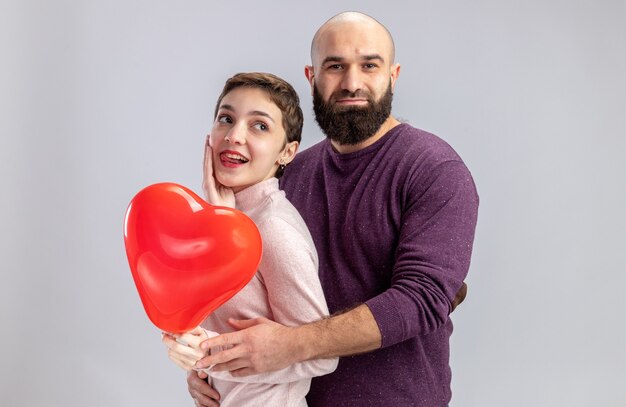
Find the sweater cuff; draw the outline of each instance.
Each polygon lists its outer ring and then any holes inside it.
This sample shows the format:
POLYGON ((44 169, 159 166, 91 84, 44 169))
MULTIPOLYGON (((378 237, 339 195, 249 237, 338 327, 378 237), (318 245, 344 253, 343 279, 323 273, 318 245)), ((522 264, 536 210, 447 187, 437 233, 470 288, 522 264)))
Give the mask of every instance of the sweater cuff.
POLYGON ((365 302, 374 316, 381 334, 381 348, 393 345, 402 341, 402 317, 398 311, 397 307, 393 306, 384 293, 365 302))

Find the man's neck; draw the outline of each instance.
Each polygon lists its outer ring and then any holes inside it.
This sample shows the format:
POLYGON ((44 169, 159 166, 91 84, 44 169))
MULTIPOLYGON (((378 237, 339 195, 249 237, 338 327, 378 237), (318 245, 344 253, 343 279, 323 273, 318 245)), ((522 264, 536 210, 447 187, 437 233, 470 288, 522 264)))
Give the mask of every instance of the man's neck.
POLYGON ((380 127, 376 133, 367 139, 357 144, 351 145, 345 144, 341 144, 331 140, 331 143, 333 147, 338 153, 343 154, 355 152, 365 148, 373 144, 389 131, 401 123, 397 119, 390 115, 380 127))

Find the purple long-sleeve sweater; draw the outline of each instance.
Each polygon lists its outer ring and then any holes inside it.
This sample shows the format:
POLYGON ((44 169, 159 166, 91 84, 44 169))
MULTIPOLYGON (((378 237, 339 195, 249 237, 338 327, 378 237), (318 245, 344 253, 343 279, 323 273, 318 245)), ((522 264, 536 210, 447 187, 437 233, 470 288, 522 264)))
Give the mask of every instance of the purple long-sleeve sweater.
POLYGON ((288 198, 300 212, 312 234, 319 257, 319 274, 330 312, 334 313, 365 302, 374 315, 382 335, 382 348, 366 354, 341 358, 337 370, 332 374, 314 379, 307 400, 310 406, 411 406, 430 407, 445 406, 450 400, 449 338, 452 332, 452 324, 449 318, 451 303, 468 272, 477 217, 478 197, 470 172, 452 148, 438 137, 402 123, 391 130, 374 144, 354 153, 338 154, 327 139, 298 154, 280 182, 288 198))

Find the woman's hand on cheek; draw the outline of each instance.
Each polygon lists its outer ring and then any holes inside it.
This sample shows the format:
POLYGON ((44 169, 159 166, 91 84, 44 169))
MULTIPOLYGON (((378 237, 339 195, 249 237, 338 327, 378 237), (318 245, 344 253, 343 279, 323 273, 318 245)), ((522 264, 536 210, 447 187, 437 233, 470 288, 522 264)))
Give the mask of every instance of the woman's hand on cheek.
POLYGON ((212 152, 212 148, 209 143, 210 139, 210 134, 206 139, 203 172, 203 189, 205 196, 205 198, 211 205, 235 208, 235 198, 233 190, 230 188, 220 184, 215 177, 213 169, 212 152))

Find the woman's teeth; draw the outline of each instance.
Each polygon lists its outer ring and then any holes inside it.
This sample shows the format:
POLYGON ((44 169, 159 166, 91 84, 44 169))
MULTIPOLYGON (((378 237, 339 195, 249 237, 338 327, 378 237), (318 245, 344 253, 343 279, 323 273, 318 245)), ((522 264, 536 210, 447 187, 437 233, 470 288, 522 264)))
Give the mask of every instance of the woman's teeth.
POLYGON ((223 153, 223 156, 231 160, 239 161, 240 162, 245 163, 249 161, 249 160, 242 156, 243 155, 228 153, 223 153))

